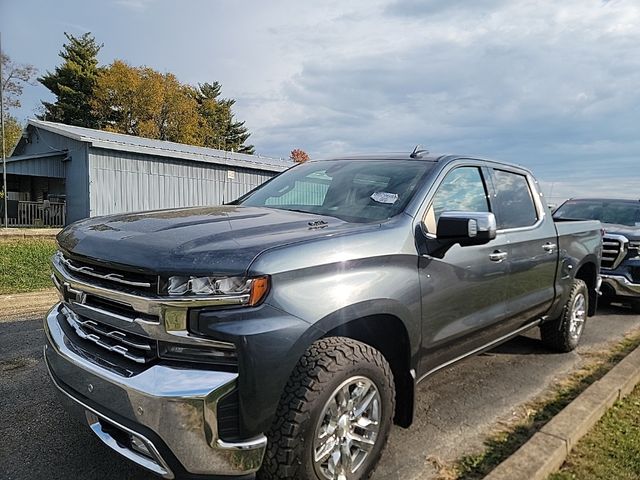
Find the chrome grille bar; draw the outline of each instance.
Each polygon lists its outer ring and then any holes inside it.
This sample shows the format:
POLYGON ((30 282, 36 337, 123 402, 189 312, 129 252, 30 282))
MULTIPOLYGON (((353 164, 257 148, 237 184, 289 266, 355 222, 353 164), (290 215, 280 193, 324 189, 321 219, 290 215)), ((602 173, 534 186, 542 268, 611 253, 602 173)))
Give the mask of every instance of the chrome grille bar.
POLYGON ((148 282, 140 282, 128 280, 122 275, 116 273, 102 274, 95 271, 96 270, 86 265, 78 266, 74 265, 72 261, 66 258, 59 252, 55 255, 59 255, 61 261, 65 267, 74 272, 87 275, 101 279, 115 282, 130 286, 137 287, 150 288, 152 285, 148 282))
POLYGON ((603 239, 602 260, 602 267, 606 269, 616 269, 625 257, 628 251, 628 239, 622 235, 610 234, 605 234, 603 239))
MULTIPOLYGON (((141 355, 131 351, 126 345, 142 350, 151 351, 151 346, 147 345, 142 347, 128 339, 124 341, 117 335, 107 334, 97 326, 96 322, 80 320, 80 317, 68 308, 64 306, 60 310, 69 325, 81 339, 89 341, 106 350, 121 355, 126 358, 137 363, 144 364, 148 362, 147 358, 142 353, 141 355), (104 337, 110 338, 114 340, 114 344, 105 341, 104 337)), ((120 333, 126 337, 126 334, 120 333)))

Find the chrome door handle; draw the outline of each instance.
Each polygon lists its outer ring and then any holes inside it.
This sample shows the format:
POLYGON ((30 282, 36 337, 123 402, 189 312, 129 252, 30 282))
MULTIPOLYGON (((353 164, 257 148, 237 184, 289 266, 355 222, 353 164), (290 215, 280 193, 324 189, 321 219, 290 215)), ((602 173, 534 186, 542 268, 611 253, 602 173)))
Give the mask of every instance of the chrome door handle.
POLYGON ((505 252, 495 251, 489 255, 490 260, 496 262, 500 262, 504 261, 507 257, 508 256, 507 252, 505 252))
POLYGON ((553 253, 555 250, 557 246, 556 244, 552 243, 547 243, 542 246, 542 247, 545 251, 549 253, 553 253))

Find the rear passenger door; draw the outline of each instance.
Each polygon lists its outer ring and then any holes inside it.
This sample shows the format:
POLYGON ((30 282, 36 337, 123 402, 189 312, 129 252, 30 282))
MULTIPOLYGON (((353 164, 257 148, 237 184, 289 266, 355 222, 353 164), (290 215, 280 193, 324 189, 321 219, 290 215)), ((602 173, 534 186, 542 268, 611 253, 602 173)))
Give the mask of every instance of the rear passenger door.
POLYGON ((550 217, 539 197, 538 190, 533 177, 524 171, 499 167, 491 169, 491 176, 494 189, 494 197, 492 201, 496 215, 498 234, 505 236, 508 242, 508 263, 509 281, 507 291, 507 310, 510 328, 514 330, 538 318, 546 313, 552 304, 555 293, 555 280, 558 252, 556 229, 550 217))

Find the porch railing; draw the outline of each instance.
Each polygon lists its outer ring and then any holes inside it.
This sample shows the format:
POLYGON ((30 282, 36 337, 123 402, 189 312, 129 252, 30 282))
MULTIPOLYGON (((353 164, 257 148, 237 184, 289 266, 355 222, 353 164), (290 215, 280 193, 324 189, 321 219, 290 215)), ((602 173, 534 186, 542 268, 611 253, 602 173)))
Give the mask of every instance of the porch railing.
POLYGON ((9 216, 8 220, 9 226, 20 227, 63 227, 65 224, 66 214, 65 203, 44 202, 18 201, 17 216, 13 218, 9 216))

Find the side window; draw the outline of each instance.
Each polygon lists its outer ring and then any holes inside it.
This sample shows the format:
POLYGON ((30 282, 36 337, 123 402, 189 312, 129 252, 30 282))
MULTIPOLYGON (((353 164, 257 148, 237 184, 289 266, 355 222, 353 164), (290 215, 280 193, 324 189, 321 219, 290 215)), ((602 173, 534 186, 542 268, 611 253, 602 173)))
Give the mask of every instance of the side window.
POLYGON ((497 224, 499 229, 506 229, 533 226, 538 220, 538 215, 527 178, 523 175, 501 170, 494 170, 496 196, 497 224))
POLYGON ((429 233, 436 233, 437 222, 443 212, 461 211, 468 212, 489 212, 490 210, 487 198, 487 194, 479 167, 459 167, 448 173, 438 188, 433 198, 432 203, 425 216, 424 221, 429 233))

